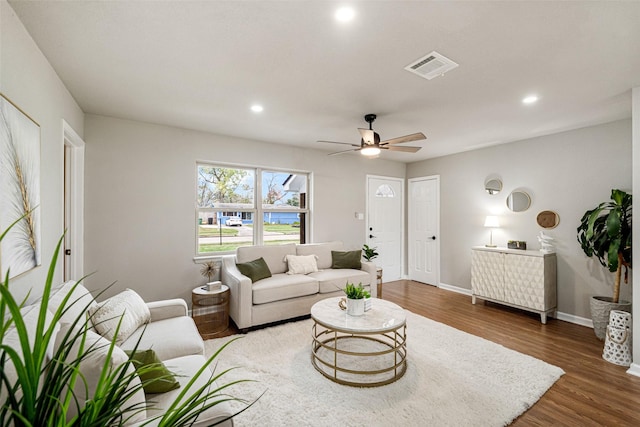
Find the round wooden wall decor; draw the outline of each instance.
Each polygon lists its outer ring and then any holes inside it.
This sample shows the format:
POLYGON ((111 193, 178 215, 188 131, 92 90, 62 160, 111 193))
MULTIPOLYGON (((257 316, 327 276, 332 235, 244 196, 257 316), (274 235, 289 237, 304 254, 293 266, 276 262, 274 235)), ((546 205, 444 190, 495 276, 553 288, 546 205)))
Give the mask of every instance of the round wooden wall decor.
POLYGON ((539 226, 546 229, 551 229, 556 228, 559 223, 559 215, 553 211, 548 210, 538 213, 536 220, 539 226))

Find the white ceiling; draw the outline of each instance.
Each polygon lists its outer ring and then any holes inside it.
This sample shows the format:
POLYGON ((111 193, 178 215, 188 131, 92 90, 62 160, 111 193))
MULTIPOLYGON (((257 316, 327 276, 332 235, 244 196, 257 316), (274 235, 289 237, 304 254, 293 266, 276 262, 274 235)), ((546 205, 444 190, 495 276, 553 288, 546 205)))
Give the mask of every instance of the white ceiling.
POLYGON ((325 140, 359 143, 358 127, 366 127, 364 113, 379 114, 373 128, 385 139, 421 131, 428 140, 406 144, 424 147, 416 154, 383 152, 383 158, 409 162, 630 117, 632 87, 640 86, 640 1, 561 2, 351 1, 357 15, 352 23, 338 23, 333 16, 336 7, 346 2, 318 1, 8 1, 85 113, 92 113, 285 144, 335 151, 343 147, 315 142, 325 140), (430 81, 403 70, 407 64, 434 50, 457 62, 460 67, 430 81), (520 99, 534 92, 541 97, 536 105, 524 106, 520 99), (266 108, 261 114, 252 113, 249 108, 256 101, 266 108))

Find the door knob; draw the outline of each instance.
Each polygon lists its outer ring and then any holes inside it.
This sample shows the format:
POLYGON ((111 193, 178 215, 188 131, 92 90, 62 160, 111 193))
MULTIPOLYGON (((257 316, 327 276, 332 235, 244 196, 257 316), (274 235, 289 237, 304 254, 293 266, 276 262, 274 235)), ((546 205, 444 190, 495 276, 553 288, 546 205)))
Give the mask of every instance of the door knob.
POLYGON ((432 236, 431 238, 432 240, 436 240, 436 236, 432 236))
POLYGON ((370 233, 369 238, 374 238, 377 236, 375 236, 371 234, 370 233))

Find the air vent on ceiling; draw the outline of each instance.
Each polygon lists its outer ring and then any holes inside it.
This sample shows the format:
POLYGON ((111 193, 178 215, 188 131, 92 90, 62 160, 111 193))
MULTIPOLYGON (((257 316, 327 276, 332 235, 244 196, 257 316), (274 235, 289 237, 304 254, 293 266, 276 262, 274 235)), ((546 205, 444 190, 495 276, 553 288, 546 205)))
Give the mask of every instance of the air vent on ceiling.
POLYGON ((405 67, 406 70, 429 80, 441 75, 459 66, 458 64, 446 57, 434 51, 417 60, 405 67))

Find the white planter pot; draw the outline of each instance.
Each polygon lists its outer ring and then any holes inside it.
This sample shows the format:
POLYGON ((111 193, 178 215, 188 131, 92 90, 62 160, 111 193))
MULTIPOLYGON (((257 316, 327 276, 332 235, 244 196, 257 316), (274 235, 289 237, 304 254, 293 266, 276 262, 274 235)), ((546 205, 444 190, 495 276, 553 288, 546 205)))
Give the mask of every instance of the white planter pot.
POLYGON ((364 313, 365 303, 365 299, 351 299, 347 298, 347 314, 353 316, 362 316, 364 313))
POLYGON ((621 301, 618 303, 613 303, 610 297, 595 296, 591 298, 590 303, 591 312, 595 335, 601 340, 604 340, 607 332, 607 327, 609 322, 609 318, 611 310, 617 310, 631 312, 631 303, 626 301, 621 301))

